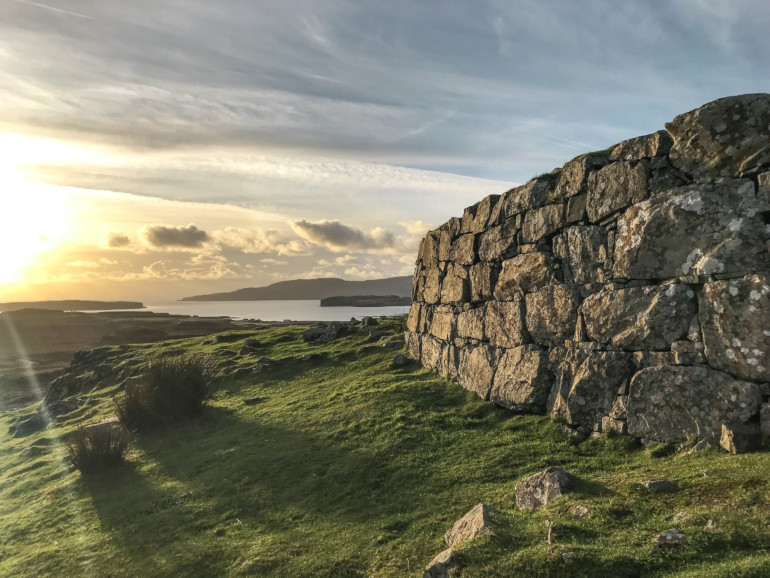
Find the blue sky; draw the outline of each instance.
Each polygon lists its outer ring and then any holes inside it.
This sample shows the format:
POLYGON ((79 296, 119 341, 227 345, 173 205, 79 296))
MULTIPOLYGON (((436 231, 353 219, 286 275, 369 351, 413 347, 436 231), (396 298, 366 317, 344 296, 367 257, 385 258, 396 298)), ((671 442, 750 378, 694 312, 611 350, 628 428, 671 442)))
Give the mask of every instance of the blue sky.
MULTIPOLYGON (((481 198, 560 165, 578 154, 659 129, 675 115, 725 95, 770 91, 770 7, 765 0, 505 1, 201 1, 5 0, 0 23, 0 133, 6 134, 6 160, 32 180, 58 186, 113 191, 179 203, 179 221, 157 223, 178 228, 189 224, 184 203, 232 205, 274 216, 285 241, 305 242, 312 253, 268 273, 275 279, 315 273, 352 277, 404 273, 421 225, 436 225, 481 198), (333 247, 295 223, 322 224, 330 220, 381 241, 333 247), (355 274, 343 265, 328 265, 343 254, 363 263, 355 274), (393 265, 377 266, 377 246, 394 258, 393 265), (23 136, 29 147, 13 145, 23 136)), ((181 266, 188 252, 149 255, 145 248, 135 253, 181 266)), ((231 246, 228 261, 274 258, 271 252, 240 254, 231 246)), ((229 285, 259 284, 245 277, 230 277, 229 285)), ((140 237, 129 223, 119 233, 140 237)), ((214 225, 195 221, 214 238, 214 225)), ((150 266, 132 256, 130 267, 150 266)), ((253 234, 265 234, 257 217, 253 234)))

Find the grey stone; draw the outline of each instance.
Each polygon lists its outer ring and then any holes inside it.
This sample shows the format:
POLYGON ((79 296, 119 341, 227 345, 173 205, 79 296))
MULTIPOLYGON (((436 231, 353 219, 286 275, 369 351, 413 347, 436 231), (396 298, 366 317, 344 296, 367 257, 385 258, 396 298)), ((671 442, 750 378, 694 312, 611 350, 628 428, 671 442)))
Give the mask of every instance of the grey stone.
POLYGON ((449 263, 446 274, 441 285, 440 298, 441 303, 449 304, 450 303, 459 303, 468 302, 470 295, 470 282, 468 272, 466 268, 455 263, 449 263))
POLYGON ((522 243, 535 243, 542 238, 552 234, 562 228, 566 223, 564 212, 564 206, 561 204, 552 204, 541 208, 528 211, 524 216, 521 232, 521 239, 522 243))
POLYGON ((507 408, 520 412, 537 413, 543 411, 553 382, 553 376, 550 372, 547 355, 536 347, 531 345, 527 345, 506 350, 498 362, 490 395, 490 401, 507 408))
POLYGON ((243 404, 246 405, 256 405, 262 403, 267 399, 263 397, 249 397, 243 399, 243 404))
POLYGON ((644 163, 633 164, 625 161, 620 161, 608 165, 597 172, 591 174, 588 187, 587 212, 590 222, 597 222, 614 213, 643 200, 648 196, 647 175, 644 163))
POLYGON ((481 201, 475 205, 466 209, 463 215, 461 226, 461 232, 466 232, 479 233, 485 229, 489 221, 490 216, 501 195, 491 195, 486 197, 481 201))
POLYGON ((471 302, 477 302, 486 301, 492 299, 497 275, 499 269, 493 268, 489 263, 477 263, 470 268, 471 302))
POLYGON ((28 416, 24 416, 16 420, 9 428, 9 433, 14 437, 25 437, 33 433, 40 431, 46 427, 47 423, 43 416, 38 413, 33 414, 28 416))
POLYGON ((570 339, 574 334, 577 318, 577 312, 580 304, 579 295, 574 288, 563 285, 551 285, 542 288, 535 292, 526 295, 525 299, 526 307, 526 327, 533 341, 541 345, 561 345, 565 339, 570 339))
POLYGON ((725 450, 733 454, 738 454, 751 452, 760 450, 762 443, 760 430, 757 424, 747 424, 737 423, 735 424, 723 424, 720 439, 720 446, 725 450))
POLYGON ((628 417, 629 433, 634 436, 669 443, 679 443, 694 435, 711 442, 720 438, 722 423, 745 423, 757 415, 762 399, 759 387, 755 384, 736 379, 724 373, 702 366, 661 366, 643 369, 634 375, 630 384, 628 404, 628 417))
POLYGON ((409 361, 403 354, 399 353, 394 356, 394 358, 392 361, 392 365, 396 367, 406 366, 409 362, 409 361))
POLYGON ((423 578, 450 578, 453 573, 452 570, 458 567, 457 557, 452 548, 448 548, 440 553, 435 557, 431 561, 427 566, 423 575, 423 578))
POLYGON ((739 176, 766 165, 770 164, 770 94, 749 94, 719 99, 687 113, 681 114, 665 126, 675 141, 670 153, 670 158, 675 167, 697 179, 739 176))
POLYGON ((417 360, 421 360, 421 335, 413 332, 408 332, 406 340, 406 345, 407 355, 412 359, 417 360))
POLYGON ((706 357, 710 366, 741 378, 756 381, 770 379, 770 286, 770 279, 763 275, 751 275, 743 278, 706 283, 700 296, 699 314, 706 357))
POLYGON ((442 305, 436 307, 433 312, 432 319, 430 326, 430 334, 446 342, 452 339, 455 333, 455 325, 456 321, 453 309, 450 306, 442 305))
POLYGON ((582 284, 605 281, 607 275, 605 270, 609 255, 607 244, 607 231, 603 227, 593 226, 574 226, 566 229, 559 238, 561 242, 561 251, 554 253, 564 260, 571 275, 573 283, 582 284))
POLYGON ((586 192, 588 182, 590 174, 608 164, 609 160, 607 156, 592 154, 585 154, 577 157, 564 165, 560 178, 555 188, 555 194, 558 199, 568 199, 582 194, 586 192))
POLYGON ((479 235, 478 246, 478 256, 480 260, 490 262, 495 262, 512 257, 516 254, 518 246, 516 235, 519 229, 515 219, 509 219, 499 225, 490 228, 479 235))
POLYGON ((548 402, 548 410, 551 417, 564 419, 568 424, 592 427, 602 423, 602 418, 612 410, 619 388, 632 376, 633 368, 629 355, 621 352, 593 352, 581 350, 571 350, 561 367, 548 402))
POLYGON ((760 413, 760 430, 761 434, 765 437, 770 437, 770 403, 766 403, 762 405, 760 413))
POLYGON ((485 335, 484 330, 484 308, 476 308, 460 313, 457 317, 457 334, 459 337, 479 340, 483 340, 485 335))
POLYGON ((434 304, 439 302, 441 290, 441 271, 436 268, 428 270, 424 280, 423 301, 429 304, 434 304))
POLYGON ((757 180, 757 193, 758 209, 761 211, 766 211, 770 210, 770 171, 758 175, 757 180))
POLYGON ((451 244, 449 256, 449 260, 460 265, 472 265, 475 261, 474 243, 475 235, 471 234, 464 234, 459 237, 451 244))
POLYGON ((495 372, 495 357, 493 348, 485 345, 463 347, 459 351, 458 368, 457 375, 460 385, 467 389, 476 393, 484 400, 489 398, 495 372))
POLYGON ((753 182, 746 180, 732 180, 713 184, 682 187, 669 196, 644 201, 627 210, 618 221, 618 236, 615 249, 613 274, 617 277, 632 279, 667 279, 691 275, 708 275, 741 276, 767 267, 768 255, 761 236, 765 226, 758 211, 753 182))
POLYGON ((420 358, 423 365, 442 375, 450 369, 446 367, 447 363, 447 351, 448 347, 446 343, 430 335, 421 335, 420 354, 420 358))
POLYGON ((408 331, 414 332, 418 331, 420 317, 422 305, 421 302, 413 301, 410 307, 409 312, 407 316, 406 326, 408 331))
POLYGON ((455 546, 460 543, 475 539, 480 536, 490 535, 492 533, 490 519, 490 507, 484 503, 479 503, 458 520, 446 533, 444 537, 446 544, 451 547, 455 546))
POLYGON ((613 403, 613 405, 609 413, 609 417, 619 420, 627 420, 627 411, 628 395, 618 395, 618 396, 613 403))
POLYGON ((516 484, 515 492, 517 507, 521 510, 535 510, 543 507, 566 492, 568 487, 573 480, 572 476, 560 467, 551 466, 539 473, 528 477, 516 484))
POLYGON ((615 432, 621 434, 627 434, 627 422, 625 421, 616 419, 608 416, 603 416, 601 423, 601 431, 605 434, 609 432, 615 432))
POLYGON ((433 231, 427 233, 421 244, 420 249, 419 261, 424 268, 437 268, 439 260, 438 257, 440 238, 440 233, 433 231))
POLYGON ((311 328, 302 333, 303 339, 308 342, 315 342, 330 343, 348 332, 348 325, 343 322, 338 322, 334 321, 326 326, 311 328))
POLYGON ((566 212, 565 216, 568 223, 572 223, 580 221, 584 218, 586 214, 587 194, 583 194, 568 199, 566 206, 566 212))
POLYGON ((492 301, 485 304, 483 316, 485 324, 485 337, 492 345, 505 348, 513 348, 531 341, 524 325, 524 305, 523 301, 500 302, 492 301))
POLYGON ((622 142, 615 146, 612 150, 609 157, 612 160, 633 161, 651 157, 667 155, 673 145, 673 140, 669 134, 665 131, 661 130, 651 134, 633 138, 622 142))
POLYGON ((685 338, 697 309, 694 292, 685 284, 672 284, 664 286, 637 287, 612 291, 605 291, 592 295, 585 299, 582 311, 587 333, 590 339, 602 343, 609 343, 626 350, 669 350, 672 342, 685 338))
POLYGON ((679 484, 679 479, 656 479, 652 480, 647 480, 640 483, 646 489, 652 491, 659 491, 666 492, 676 490, 679 484))
POLYGON ((519 255, 503 262, 503 266, 494 293, 495 299, 501 301, 518 300, 521 293, 526 293, 537 289, 552 282, 556 279, 551 256, 540 252, 533 252, 519 255))
POLYGON ((659 534, 654 540, 657 545, 662 548, 677 548, 683 546, 686 542, 686 537, 684 533, 677 529, 669 529, 659 534))
POLYGON ((554 183, 554 177, 547 175, 534 178, 524 185, 509 190, 503 194, 492 210, 489 221, 489 225, 497 225, 514 216, 523 213, 528 210, 544 206, 549 194, 553 191, 554 183))

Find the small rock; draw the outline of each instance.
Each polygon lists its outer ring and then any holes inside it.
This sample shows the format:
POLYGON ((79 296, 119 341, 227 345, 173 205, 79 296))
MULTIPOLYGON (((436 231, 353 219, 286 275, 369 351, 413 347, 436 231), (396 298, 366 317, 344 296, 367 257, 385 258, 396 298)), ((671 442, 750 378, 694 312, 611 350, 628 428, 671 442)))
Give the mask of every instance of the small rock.
POLYGON ((568 437, 577 441, 584 441, 588 437, 583 433, 569 426, 564 425, 562 430, 564 434, 568 437))
POLYGON ((317 359, 321 358, 321 355, 318 353, 309 353, 305 354, 300 357, 300 361, 304 362, 308 362, 317 359))
POLYGON ((423 578, 447 578, 450 576, 451 570, 457 566, 457 560, 452 548, 448 548, 437 555, 427 566, 424 573, 423 578))
POLYGON ((392 361, 392 365, 398 367, 407 365, 409 363, 409 359, 403 354, 401 353, 397 353, 392 361))
POLYGON ((388 349, 400 349, 404 347, 405 343, 403 340, 396 338, 391 338, 389 339, 383 338, 382 347, 388 349))
POLYGON ((590 510, 585 506, 581 504, 576 504, 570 507, 569 512, 575 520, 582 520, 588 518, 590 515, 590 510))
POLYGON ((251 397, 247 398, 244 398, 242 402, 246 405, 255 405, 265 401, 265 398, 261 397, 251 397))
POLYGON ((347 323, 341 322, 333 322, 326 326, 314 327, 306 330, 302 335, 303 339, 307 342, 315 342, 330 343, 348 331, 348 327, 347 323))
POLYGON ((376 318, 369 316, 365 317, 363 317, 361 323, 365 326, 375 326, 379 324, 379 323, 376 318))
POLYGON ((561 554, 561 559, 562 557, 563 562, 567 563, 571 562, 577 557, 577 553, 573 551, 569 551, 561 554))
POLYGON ((486 504, 479 503, 455 523, 452 527, 445 535, 445 541, 450 548, 461 542, 473 539, 480 535, 487 535, 491 534, 489 516, 490 508, 486 504))
POLYGON ((573 478, 569 473, 558 467, 550 466, 542 472, 528 477, 516 484, 515 492, 518 509, 540 509, 563 494, 573 478))
POLYGON ((686 539, 684 533, 677 529, 669 529, 659 534, 655 539, 655 541, 659 547, 670 548, 675 548, 684 545, 686 539))
POLYGON ((249 338, 244 341, 244 346, 246 347, 253 348, 257 348, 261 346, 261 342, 257 339, 253 338, 249 338))
POLYGON ((716 523, 713 519, 709 519, 705 525, 705 529, 714 530, 718 527, 716 523))
POLYGON ((655 491, 672 491, 677 489, 679 480, 675 479, 667 480, 669 479, 660 479, 656 480, 649 480, 641 482, 641 485, 648 490, 655 491))
POLYGON ((720 442, 720 446, 725 450, 733 454, 739 454, 754 451, 761 449, 761 434, 758 428, 750 425, 742 424, 734 424, 730 426, 723 424, 720 442))

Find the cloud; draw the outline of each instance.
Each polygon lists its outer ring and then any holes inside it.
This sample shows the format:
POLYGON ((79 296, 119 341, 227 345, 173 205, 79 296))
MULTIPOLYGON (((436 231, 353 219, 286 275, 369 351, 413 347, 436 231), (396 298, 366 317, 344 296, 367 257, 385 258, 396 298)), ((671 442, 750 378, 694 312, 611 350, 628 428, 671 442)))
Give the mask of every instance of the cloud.
POLYGON ((303 219, 291 223, 292 229, 301 237, 311 243, 322 246, 336 252, 350 250, 375 251, 387 251, 392 249, 395 243, 395 236, 385 229, 378 227, 366 232, 356 227, 343 224, 337 220, 323 220, 314 222, 303 219))
POLYGON ((146 242, 155 248, 195 248, 200 247, 209 240, 209 236, 204 230, 200 229, 194 224, 190 224, 185 227, 177 227, 166 225, 150 225, 142 230, 142 235, 146 242))
POLYGON ((211 236, 214 242, 222 247, 235 249, 248 254, 272 253, 281 256, 308 256, 311 252, 311 247, 306 242, 289 238, 283 233, 274 229, 261 230, 257 229, 252 230, 242 228, 229 227, 214 231, 211 236))
POLYGON ((112 248, 123 248, 128 246, 132 243, 130 239, 126 234, 114 232, 109 234, 108 239, 108 246, 112 248))
POLYGON ((68 267, 80 269, 96 269, 100 268, 100 264, 98 262, 88 261, 78 260, 80 261, 75 261, 66 263, 65 266, 68 267))

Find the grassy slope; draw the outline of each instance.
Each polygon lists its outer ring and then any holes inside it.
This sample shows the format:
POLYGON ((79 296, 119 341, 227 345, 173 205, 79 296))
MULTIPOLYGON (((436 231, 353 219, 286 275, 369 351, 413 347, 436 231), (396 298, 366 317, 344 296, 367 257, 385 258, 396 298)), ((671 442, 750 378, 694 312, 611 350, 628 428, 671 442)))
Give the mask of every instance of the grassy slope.
POLYGON ((229 333, 233 341, 216 344, 208 337, 115 350, 115 360, 162 350, 194 350, 216 355, 225 370, 254 363, 234 357, 244 338, 256 335, 265 344, 261 353, 272 358, 294 358, 306 352, 324 352, 320 360, 290 363, 255 374, 223 380, 203 418, 137 439, 126 467, 85 479, 67 465, 57 436, 73 428, 80 418, 91 422, 111 413, 109 388, 91 393, 91 404, 65 424, 26 438, 12 439, 4 431, 20 412, 5 412, 0 423, 0 575, 196 576, 209 575, 340 576, 420 576, 423 566, 444 547, 443 534, 456 519, 481 500, 495 507, 495 535, 461 547, 462 576, 630 576, 639 575, 708 576, 770 576, 770 453, 730 456, 712 452, 654 457, 644 449, 629 450, 624 440, 592 441, 576 445, 564 438, 558 425, 542 417, 512 415, 417 366, 391 368, 394 353, 355 335, 326 346, 303 344, 300 327, 229 333), (581 478, 574 492, 535 514, 515 511, 514 489, 517 479, 557 463, 581 478), (679 551, 661 551, 652 544, 653 535, 676 525, 687 533, 688 545, 679 551), (633 481, 669 477, 682 479, 679 491, 654 495, 634 488, 633 481), (567 510, 576 503, 587 505, 592 517, 575 521, 567 510), (675 525, 670 517, 681 511, 693 514, 689 520, 675 525), (559 555, 567 550, 579 553, 575 561, 565 564, 559 555), (243 397, 264 397, 262 404, 246 406, 243 397), (553 544, 546 543, 546 522, 553 523, 553 544), (705 529, 708 518, 718 523, 716 529, 705 529))

